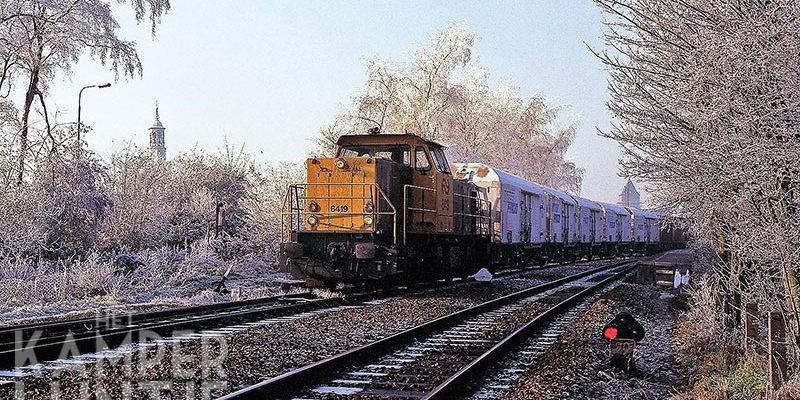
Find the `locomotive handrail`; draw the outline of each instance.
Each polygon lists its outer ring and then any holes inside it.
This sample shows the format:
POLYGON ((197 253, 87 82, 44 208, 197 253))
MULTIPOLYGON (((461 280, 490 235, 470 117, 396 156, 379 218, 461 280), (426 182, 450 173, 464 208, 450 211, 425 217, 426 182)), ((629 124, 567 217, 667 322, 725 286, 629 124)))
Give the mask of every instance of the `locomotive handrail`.
POLYGON ((478 196, 474 196, 458 193, 453 193, 454 196, 461 198, 462 204, 462 211, 464 208, 464 199, 472 200, 476 200, 476 209, 482 210, 480 214, 476 214, 453 212, 453 216, 462 216, 462 226, 464 226, 464 217, 472 217, 476 218, 478 230, 477 234, 482 235, 489 235, 491 227, 491 202, 478 196), (487 214, 482 213, 486 204, 486 209, 487 214))
MULTIPOLYGON (((289 217, 289 231, 291 232, 296 221, 298 231, 305 221, 304 217, 308 214, 313 214, 321 217, 342 216, 366 216, 370 215, 375 217, 389 214, 392 218, 392 236, 393 244, 397 244, 397 213, 396 208, 382 189, 374 183, 368 182, 313 182, 311 183, 294 183, 288 185, 287 195, 282 206, 281 219, 281 241, 286 243, 286 218, 289 217), (327 186, 330 194, 330 186, 358 186, 369 187, 370 196, 347 196, 325 197, 324 200, 375 200, 375 205, 372 212, 312 212, 308 211, 305 205, 301 205, 300 201, 315 200, 315 197, 306 195, 307 186, 327 186), (380 211, 381 200, 387 204, 391 211, 380 211), (303 191, 302 195, 298 192, 299 188, 303 191), (298 202, 295 206, 293 198, 298 202), (373 192, 378 196, 372 196, 373 192)), ((376 217, 373 227, 377 226, 378 221, 376 217)))
POLYGON ((425 206, 424 195, 425 191, 436 193, 436 189, 413 185, 406 184, 404 187, 404 194, 403 199, 404 203, 403 208, 403 245, 407 244, 408 222, 408 211, 418 211, 422 213, 423 224, 425 221, 425 214, 430 213, 437 214, 437 209, 427 209, 423 207, 425 206), (409 189, 422 189, 422 208, 414 207, 410 207, 408 203, 409 197, 409 189))

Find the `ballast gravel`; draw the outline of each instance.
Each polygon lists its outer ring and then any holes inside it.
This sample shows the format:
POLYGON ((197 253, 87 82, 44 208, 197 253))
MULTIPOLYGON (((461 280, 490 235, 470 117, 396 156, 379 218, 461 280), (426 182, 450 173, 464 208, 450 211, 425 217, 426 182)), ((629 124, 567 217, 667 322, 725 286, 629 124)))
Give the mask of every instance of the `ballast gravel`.
POLYGON ((552 279, 599 266, 599 261, 579 266, 560 266, 526 273, 524 277, 509 277, 486 283, 471 283, 440 289, 430 290, 384 301, 294 318, 285 318, 270 324, 239 331, 185 341, 133 348, 129 354, 114 353, 107 359, 90 359, 85 363, 71 362, 68 366, 61 363, 50 364, 52 369, 16 379, 17 384, 2 384, 2 379, 15 380, 0 376, 0 398, 35 399, 71 399, 94 398, 123 399, 187 399, 214 398, 246 386, 381 338, 436 318, 552 279))
POLYGON ((676 360, 671 333, 674 327, 679 308, 678 302, 671 297, 663 298, 661 290, 652 286, 624 283, 605 293, 580 317, 571 323, 557 342, 530 367, 526 377, 522 380, 505 396, 504 400, 543 399, 664 399, 679 391, 685 384, 685 372, 676 360), (645 327, 646 337, 636 345, 636 373, 628 373, 611 366, 608 360, 608 343, 601 335, 602 329, 618 312, 628 311, 645 327))

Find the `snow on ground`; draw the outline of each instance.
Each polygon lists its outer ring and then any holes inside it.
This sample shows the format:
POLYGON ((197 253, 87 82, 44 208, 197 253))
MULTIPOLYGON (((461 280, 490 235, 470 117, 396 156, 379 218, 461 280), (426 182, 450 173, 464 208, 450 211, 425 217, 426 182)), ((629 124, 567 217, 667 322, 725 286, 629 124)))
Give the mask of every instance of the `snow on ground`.
POLYGON ((202 247, 190 252, 163 249, 137 254, 132 259, 127 254, 124 263, 119 262, 120 257, 105 260, 95 257, 69 265, 30 265, 23 263, 8 263, 0 268, 0 326, 69 318, 90 317, 100 314, 132 312, 221 302, 235 300, 230 293, 220 294, 215 291, 227 269, 233 267, 225 283, 226 290, 238 288, 238 300, 275 295, 284 292, 281 283, 290 280, 288 276, 278 271, 271 260, 250 256, 237 260, 223 261, 212 251, 202 247))

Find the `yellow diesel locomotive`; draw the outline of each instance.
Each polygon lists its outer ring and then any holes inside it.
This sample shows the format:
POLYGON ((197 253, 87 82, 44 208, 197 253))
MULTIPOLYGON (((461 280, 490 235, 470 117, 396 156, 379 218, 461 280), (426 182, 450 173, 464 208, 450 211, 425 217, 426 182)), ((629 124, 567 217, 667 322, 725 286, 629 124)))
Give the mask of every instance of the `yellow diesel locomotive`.
POLYGON ((360 283, 374 281, 421 280, 468 275, 491 259, 491 207, 486 190, 466 180, 454 179, 442 145, 411 134, 368 134, 341 136, 336 156, 331 158, 311 158, 306 161, 307 182, 289 185, 282 215, 281 265, 284 270, 313 284, 332 286, 339 282, 360 283))

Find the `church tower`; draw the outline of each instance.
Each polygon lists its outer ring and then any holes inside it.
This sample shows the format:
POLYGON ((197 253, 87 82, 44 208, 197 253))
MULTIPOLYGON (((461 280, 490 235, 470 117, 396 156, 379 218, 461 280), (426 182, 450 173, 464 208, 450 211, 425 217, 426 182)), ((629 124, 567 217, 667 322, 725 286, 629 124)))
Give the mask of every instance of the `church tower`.
POLYGON ((165 139, 165 128, 160 121, 158 107, 156 104, 155 115, 155 119, 151 128, 149 128, 150 134, 150 142, 149 146, 152 153, 157 156, 161 160, 165 160, 166 156, 165 139))
POLYGON ((618 204, 623 206, 636 208, 641 210, 640 195, 630 179, 629 179, 620 195, 618 204))

